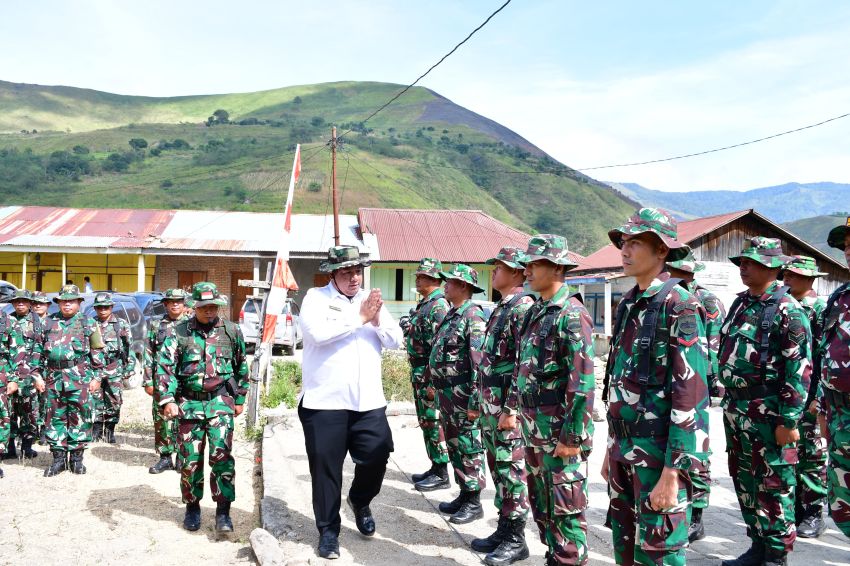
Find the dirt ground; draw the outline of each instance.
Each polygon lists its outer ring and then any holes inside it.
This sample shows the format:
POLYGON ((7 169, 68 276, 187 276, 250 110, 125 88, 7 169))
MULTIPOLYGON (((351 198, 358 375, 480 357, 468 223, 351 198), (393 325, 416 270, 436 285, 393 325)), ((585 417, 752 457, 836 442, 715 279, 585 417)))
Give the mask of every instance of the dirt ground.
MULTIPOLYGON (((0 558, 1 565, 94 564, 222 564, 255 563, 248 536, 259 523, 257 490, 262 490, 254 443, 246 440, 240 431, 233 447, 236 460, 237 499, 231 511, 235 531, 228 541, 217 541, 213 530, 215 504, 209 497, 208 486, 202 505, 202 529, 192 534, 182 529, 184 506, 181 502, 177 472, 150 475, 148 469, 157 459, 154 451, 149 397, 140 389, 125 391, 125 404, 114 445, 95 443, 85 453, 86 475, 74 475, 67 471, 55 477, 45 479, 42 472, 52 459, 46 446, 38 446, 38 458, 29 461, 6 460, 0 463, 6 475, 0 482, 0 558)), ((237 431, 243 428, 241 417, 237 422, 237 431)))

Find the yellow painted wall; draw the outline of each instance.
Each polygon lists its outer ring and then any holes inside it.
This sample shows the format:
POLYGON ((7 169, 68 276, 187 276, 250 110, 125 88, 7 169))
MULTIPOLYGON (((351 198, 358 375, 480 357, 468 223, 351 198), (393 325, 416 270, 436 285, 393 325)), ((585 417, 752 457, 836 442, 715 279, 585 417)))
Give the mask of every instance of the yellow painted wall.
MULTIPOLYGON (((94 290, 110 290, 120 292, 137 292, 137 277, 138 255, 130 254, 66 254, 67 277, 83 289, 84 277, 89 275, 94 290), (112 289, 108 289, 109 275, 112 275, 112 289)), ((32 290, 40 290, 46 292, 57 292, 63 283, 62 276, 62 253, 27 253, 27 279, 25 287, 32 290), (41 288, 37 289, 37 274, 40 270, 42 274, 41 288)), ((0 252, 0 273, 1 277, 19 287, 25 286, 21 282, 23 258, 23 252, 0 252)), ((156 257, 151 255, 145 255, 145 290, 152 290, 156 257)))

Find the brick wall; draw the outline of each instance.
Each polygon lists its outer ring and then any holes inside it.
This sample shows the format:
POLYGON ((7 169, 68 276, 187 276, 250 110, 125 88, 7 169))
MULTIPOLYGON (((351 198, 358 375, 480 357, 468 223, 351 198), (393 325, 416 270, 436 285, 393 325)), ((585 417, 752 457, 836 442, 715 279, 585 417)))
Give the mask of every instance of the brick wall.
MULTIPOLYGON (((253 258, 240 258, 205 256, 157 256, 155 290, 163 291, 177 286, 178 282, 178 271, 207 271, 207 280, 216 284, 220 292, 228 296, 228 300, 232 303, 231 274, 235 272, 253 272, 253 258)), ((230 318, 231 308, 220 309, 222 318, 230 318)))

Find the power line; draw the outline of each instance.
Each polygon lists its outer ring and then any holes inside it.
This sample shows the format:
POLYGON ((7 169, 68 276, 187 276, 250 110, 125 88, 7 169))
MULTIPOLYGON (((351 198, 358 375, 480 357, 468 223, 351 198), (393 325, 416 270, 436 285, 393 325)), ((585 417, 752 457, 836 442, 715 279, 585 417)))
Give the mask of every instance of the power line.
MULTIPOLYGON (((386 108, 403 95, 438 66, 471 38, 476 33, 489 23, 491 19, 495 16, 511 3, 512 0, 506 0, 499 8, 492 13, 477 27, 468 34, 462 41, 457 44, 447 53, 414 81, 407 86, 374 111, 367 117, 361 121, 364 124, 386 108)), ((346 135, 353 130, 349 129, 338 137, 340 138, 346 135)))

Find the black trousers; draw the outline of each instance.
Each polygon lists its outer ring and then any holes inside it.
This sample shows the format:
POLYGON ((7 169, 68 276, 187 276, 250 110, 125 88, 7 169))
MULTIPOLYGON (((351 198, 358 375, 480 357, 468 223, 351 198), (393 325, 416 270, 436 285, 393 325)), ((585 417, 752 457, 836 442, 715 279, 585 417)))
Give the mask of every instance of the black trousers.
POLYGON ((320 533, 330 529, 338 535, 340 530, 340 509, 343 466, 346 454, 350 453, 355 465, 354 477, 348 496, 356 507, 367 506, 380 491, 390 453, 394 449, 392 435, 384 408, 363 412, 343 410, 317 410, 305 408, 299 404, 298 413, 303 427, 312 483, 313 510, 317 527, 320 533))

